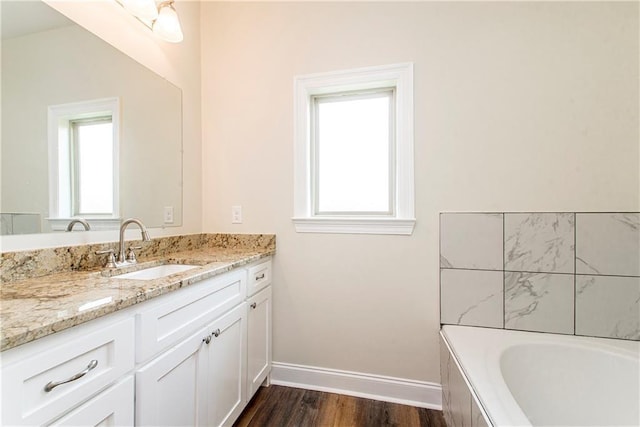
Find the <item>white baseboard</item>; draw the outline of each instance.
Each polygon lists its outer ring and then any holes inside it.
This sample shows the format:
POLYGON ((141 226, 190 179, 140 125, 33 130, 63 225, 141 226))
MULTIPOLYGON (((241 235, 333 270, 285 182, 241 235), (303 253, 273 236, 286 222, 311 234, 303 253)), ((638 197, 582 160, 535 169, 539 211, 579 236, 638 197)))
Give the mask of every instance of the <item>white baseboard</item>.
POLYGON ((284 363, 273 362, 270 377, 271 384, 287 386, 319 391, 335 393, 396 403, 431 409, 442 410, 442 389, 440 384, 360 373, 284 363))

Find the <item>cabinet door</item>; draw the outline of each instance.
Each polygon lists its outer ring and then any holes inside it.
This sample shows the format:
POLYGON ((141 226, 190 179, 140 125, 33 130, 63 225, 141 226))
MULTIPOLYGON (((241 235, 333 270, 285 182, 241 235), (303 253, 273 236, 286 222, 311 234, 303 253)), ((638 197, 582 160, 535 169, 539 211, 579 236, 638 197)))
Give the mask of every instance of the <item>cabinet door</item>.
POLYGON ((271 344, 272 290, 271 285, 254 296, 247 300, 248 305, 248 345, 247 349, 248 357, 247 380, 247 400, 250 400, 263 382, 267 377, 271 369, 271 344))
POLYGON ((60 419, 54 422, 51 426, 122 426, 133 425, 134 419, 134 381, 132 375, 122 381, 106 390, 60 419))
POLYGON ((166 296, 162 299, 154 302, 138 313, 136 319, 138 331, 136 343, 136 362, 145 362, 158 353, 169 348, 188 336, 195 330, 208 324, 225 312, 242 302, 245 296, 246 280, 246 273, 244 269, 211 278, 166 296))
POLYGON ((136 425, 169 426, 169 425, 192 426, 206 425, 206 390, 204 386, 207 379, 206 375, 209 328, 203 328, 195 334, 186 339, 136 372, 136 425))
POLYGON ((243 410, 245 401, 246 367, 246 303, 243 303, 212 323, 208 333, 212 333, 212 339, 208 349, 208 370, 207 391, 208 413, 207 421, 209 425, 214 426, 231 425, 243 410))

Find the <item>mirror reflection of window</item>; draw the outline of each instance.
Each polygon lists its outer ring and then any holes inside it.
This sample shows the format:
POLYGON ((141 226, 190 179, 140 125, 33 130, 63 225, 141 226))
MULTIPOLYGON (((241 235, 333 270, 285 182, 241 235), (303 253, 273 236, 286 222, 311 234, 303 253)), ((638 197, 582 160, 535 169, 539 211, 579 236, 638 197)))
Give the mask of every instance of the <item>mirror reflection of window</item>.
POLYGON ((99 215, 114 215, 113 196, 113 129, 111 116, 79 120, 71 120, 70 125, 72 130, 71 135, 71 154, 73 158, 71 171, 72 195, 72 211, 74 215, 82 216, 99 215))
POLYGON ((120 110, 118 98, 104 98, 49 106, 49 149, 50 211, 52 215, 48 219, 53 230, 61 230, 66 227, 71 217, 81 217, 88 221, 94 229, 103 229, 110 224, 117 224, 120 218, 119 203, 119 146, 120 110))

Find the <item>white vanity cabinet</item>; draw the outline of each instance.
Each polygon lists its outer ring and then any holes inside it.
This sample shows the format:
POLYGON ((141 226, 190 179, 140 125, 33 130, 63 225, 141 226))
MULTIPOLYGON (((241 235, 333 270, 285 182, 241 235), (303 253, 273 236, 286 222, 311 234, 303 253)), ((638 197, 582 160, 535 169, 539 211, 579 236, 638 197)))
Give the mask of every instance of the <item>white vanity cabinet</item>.
POLYGON ((87 402, 51 424, 51 426, 59 427, 68 426, 131 426, 134 422, 134 402, 132 398, 134 395, 134 381, 133 376, 128 376, 121 381, 87 402))
POLYGON ((163 348, 170 348, 136 370, 136 425, 147 426, 179 425, 206 426, 231 426, 250 399, 269 375, 271 366, 271 261, 267 260, 256 265, 197 284, 184 295, 164 297, 137 314, 138 330, 145 337, 137 340, 137 359, 141 360, 163 348), (188 338, 177 341, 176 337, 183 336, 190 328, 192 333, 188 338))
POLYGON ((182 341, 165 353, 136 371, 136 425, 180 425, 201 426, 206 425, 206 396, 205 379, 207 358, 205 341, 209 328, 202 328, 190 337, 182 341))
POLYGON ((231 424, 244 408, 244 394, 245 368, 246 304, 242 303, 136 371, 136 425, 147 426, 181 425, 198 426, 214 426, 231 424))
POLYGON ((113 315, 54 334, 2 353, 2 382, 1 415, 2 425, 69 425, 81 420, 91 421, 97 425, 106 420, 133 421, 133 383, 111 385, 133 370, 134 364, 134 322, 131 316, 120 320, 121 316, 113 315), (95 409, 89 412, 80 410, 69 418, 64 416, 81 404, 95 409), (118 387, 118 399, 113 398, 114 387, 118 387))
POLYGON ((2 379, 0 402, 0 420, 2 425, 152 425, 231 426, 261 384, 267 380, 271 367, 271 260, 267 259, 243 268, 238 268, 80 325, 3 352, 0 372, 2 379), (58 385, 45 392, 47 384, 64 381, 77 376, 75 380, 58 385))
POLYGON ((248 309, 248 347, 247 382, 247 399, 250 400, 259 388, 263 382, 267 379, 271 369, 272 359, 271 343, 272 311, 272 291, 270 285, 255 295, 252 296, 247 299, 248 309))
POLYGON ((207 378, 206 384, 207 390, 208 411, 207 424, 213 426, 231 425, 243 410, 246 402, 246 346, 247 328, 246 321, 247 317, 246 304, 244 303, 211 324, 210 332, 212 336, 208 351, 207 378))

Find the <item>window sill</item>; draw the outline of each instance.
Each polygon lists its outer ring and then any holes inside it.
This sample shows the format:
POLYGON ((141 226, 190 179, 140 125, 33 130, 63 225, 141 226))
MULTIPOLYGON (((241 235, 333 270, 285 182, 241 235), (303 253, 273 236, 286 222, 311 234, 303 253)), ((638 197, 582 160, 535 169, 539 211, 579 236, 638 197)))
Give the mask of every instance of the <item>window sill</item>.
POLYGON ((368 234, 391 235, 411 235, 416 221, 415 219, 381 218, 355 217, 297 217, 292 219, 297 233, 324 233, 347 234, 368 234))

